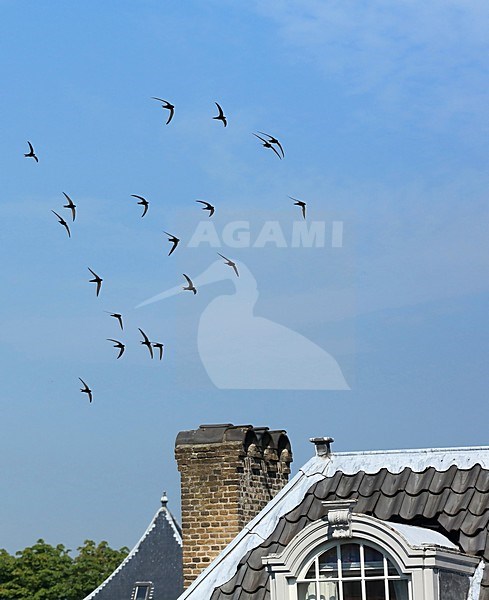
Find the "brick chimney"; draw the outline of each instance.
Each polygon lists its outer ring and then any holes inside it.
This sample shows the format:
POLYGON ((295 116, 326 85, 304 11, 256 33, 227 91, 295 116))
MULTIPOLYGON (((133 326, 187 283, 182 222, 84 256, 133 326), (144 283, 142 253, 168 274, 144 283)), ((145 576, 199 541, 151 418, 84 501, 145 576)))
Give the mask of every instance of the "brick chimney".
POLYGON ((291 447, 285 431, 271 431, 267 428, 255 428, 251 425, 237 426, 229 424, 202 425, 196 430, 180 432, 176 439, 175 454, 181 477, 182 528, 183 546, 184 584, 186 588, 198 575, 243 528, 284 486, 288 481, 292 459, 291 447))

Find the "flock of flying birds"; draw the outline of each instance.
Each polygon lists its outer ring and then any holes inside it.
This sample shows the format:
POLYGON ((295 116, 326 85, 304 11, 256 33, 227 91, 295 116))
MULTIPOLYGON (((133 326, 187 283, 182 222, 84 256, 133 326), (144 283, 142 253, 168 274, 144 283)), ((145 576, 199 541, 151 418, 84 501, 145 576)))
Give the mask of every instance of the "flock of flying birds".
MULTIPOLYGON (((279 159, 283 159, 285 155, 282 145, 276 137, 264 132, 260 132, 252 134, 262 142, 262 146, 273 151, 279 159)), ((159 360, 163 360, 164 344, 159 342, 151 341, 143 330, 138 328, 143 339, 140 343, 148 348, 151 359, 154 358, 154 349, 158 350, 159 360)), ((162 103, 162 108, 169 111, 166 126, 172 121, 175 111, 175 106, 166 100, 155 97, 151 98, 162 103)), ((62 206, 71 212, 71 222, 74 223, 76 218, 76 206, 71 198, 64 191, 63 194, 67 203, 62 206)), ((94 271, 88 267, 94 279, 88 279, 89 283, 94 283, 96 287, 96 296, 98 297, 102 287, 103 279, 94 271)), ((107 338, 118 351, 117 360, 123 356, 126 346, 119 339, 107 338)), ((174 252, 181 240, 176 236, 165 231, 171 246, 168 257, 174 252)), ((132 194, 131 196, 138 200, 137 204, 143 206, 142 218, 148 213, 149 203, 143 196, 132 194)), ((50 211, 56 216, 60 225, 65 228, 67 235, 71 238, 71 231, 68 223, 57 211, 50 211)), ((223 126, 227 128, 227 119, 221 106, 216 102, 218 113, 213 119, 222 122, 223 126)), ((215 211, 215 207, 206 201, 196 199, 196 202, 203 205, 203 210, 208 212, 208 217, 212 217, 215 211)), ((181 289, 197 294, 197 290, 189 276, 184 272, 183 276, 188 284, 181 289)), ((294 205, 299 207, 303 218, 306 218, 306 202, 289 196, 290 199, 294 201, 294 205)), ((217 253, 234 272, 238 278, 239 273, 235 262, 221 254, 217 253)), ((93 392, 84 380, 79 378, 84 387, 79 390, 87 395, 90 403, 93 399, 93 392)), ((122 314, 115 312, 105 311, 118 321, 121 331, 125 330, 122 314)), ((23 155, 27 158, 32 158, 37 164, 39 160, 32 145, 28 140, 29 152, 23 155)))

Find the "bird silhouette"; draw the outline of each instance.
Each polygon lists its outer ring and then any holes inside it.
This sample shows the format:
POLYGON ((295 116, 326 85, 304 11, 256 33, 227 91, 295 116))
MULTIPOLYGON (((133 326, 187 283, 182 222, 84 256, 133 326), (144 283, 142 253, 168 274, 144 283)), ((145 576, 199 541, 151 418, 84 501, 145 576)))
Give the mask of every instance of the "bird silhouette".
POLYGON ((37 157, 34 151, 32 144, 28 141, 29 149, 30 149, 29 153, 25 153, 24 156, 33 158, 36 162, 37 163, 39 162, 37 157))
POLYGON ((140 343, 148 348, 151 357, 153 360, 153 352, 152 345, 149 339, 142 329, 138 328, 140 332, 144 339, 140 343))
POLYGON ((58 222, 63 226, 64 226, 67 232, 69 237, 71 237, 71 235, 69 227, 66 221, 57 213, 53 210, 50 211, 54 214, 55 214, 58 219, 58 222))
POLYGON ((144 208, 143 212, 141 216, 142 217, 144 217, 148 210, 149 202, 144 198, 138 195, 136 195, 132 194, 131 196, 140 200, 137 204, 140 205, 142 205, 144 208))
POLYGON ((98 276, 92 269, 88 268, 88 269, 92 274, 94 277, 94 279, 89 280, 89 282, 96 283, 96 293, 97 297, 98 297, 103 279, 98 276))
POLYGON ((236 263, 227 258, 221 254, 219 253, 217 253, 219 256, 225 260, 227 265, 233 268, 237 276, 238 278, 239 276, 238 270, 236 264, 236 263))
POLYGON ((224 114, 221 106, 216 102, 215 103, 219 112, 218 116, 213 117, 214 120, 221 120, 225 128, 227 125, 227 120, 224 114))
POLYGON ((71 199, 67 194, 63 192, 63 194, 67 200, 69 204, 63 205, 63 207, 71 210, 72 214, 72 220, 74 223, 76 216, 76 206, 71 199))
POLYGON ((284 151, 282 146, 278 139, 276 137, 272 136, 271 135, 264 132, 258 132, 263 135, 264 135, 269 138, 268 140, 270 144, 276 144, 280 149, 282 153, 282 157, 284 157, 284 151))
POLYGON ((122 315, 119 313, 112 313, 109 311, 104 311, 107 312, 112 317, 117 319, 119 323, 121 330, 123 330, 123 324, 122 315))
POLYGON ((254 133, 252 134, 263 142, 262 146, 263 145, 266 148, 272 149, 274 152, 279 158, 280 159, 282 159, 282 157, 273 145, 269 141, 254 133))
POLYGON ((108 338, 107 341, 115 342, 114 343, 114 348, 118 348, 120 351, 117 357, 118 360, 123 354, 125 350, 125 346, 123 343, 119 341, 114 339, 108 338))
POLYGON ((189 277, 185 274, 183 274, 188 283, 188 286, 184 287, 183 286, 183 290, 192 291, 194 295, 197 293, 197 290, 189 277))
POLYGON ((91 403, 93 398, 92 393, 92 391, 85 382, 80 377, 79 379, 82 383, 84 387, 79 390, 83 393, 86 393, 88 396, 90 404, 91 403))
POLYGON ((159 349, 159 360, 162 360, 163 356, 163 352, 164 344, 162 343, 153 343, 153 347, 159 349))
POLYGON ((299 206, 301 209, 302 215, 305 220, 306 216, 306 204, 304 201, 288 196, 290 199, 294 200, 294 205, 299 206))
POLYGON ((163 99, 155 97, 152 97, 152 99, 155 99, 161 102, 162 102, 162 108, 164 109, 168 109, 169 111, 169 116, 167 121, 166 124, 169 124, 172 119, 174 115, 174 112, 175 106, 169 102, 163 99))
POLYGON ((204 205, 205 206, 201 209, 204 210, 205 210, 209 212, 209 215, 207 216, 211 217, 214 213, 216 208, 209 203, 205 201, 200 200, 196 200, 197 203, 200 203, 204 205))
MULTIPOLYGON (((195 285, 198 289, 202 286, 225 280, 232 282, 235 293, 223 292, 213 298, 201 312, 197 334, 198 353, 204 367, 213 383, 220 389, 347 390, 349 386, 335 357, 300 333, 255 313, 255 308, 259 298, 258 284, 253 274, 243 262, 236 261, 240 275, 239 279, 230 269, 222 269, 222 259, 217 259, 204 272, 194 278, 195 285)), ((181 285, 177 285, 143 302, 138 307, 144 306, 183 293, 181 285)), ((205 303, 208 297, 200 299, 205 303)))
POLYGON ((173 253, 177 246, 180 241, 180 239, 165 231, 163 232, 168 236, 168 241, 172 243, 173 244, 168 255, 169 256, 173 253))

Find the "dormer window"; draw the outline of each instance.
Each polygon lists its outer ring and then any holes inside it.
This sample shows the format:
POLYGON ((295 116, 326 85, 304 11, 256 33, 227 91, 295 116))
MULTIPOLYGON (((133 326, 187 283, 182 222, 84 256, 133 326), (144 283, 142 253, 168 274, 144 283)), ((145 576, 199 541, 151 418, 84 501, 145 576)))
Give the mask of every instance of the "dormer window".
POLYGON ((451 600, 455 597, 459 600, 466 598, 475 572, 479 564, 479 558, 463 554, 449 539, 437 532, 408 525, 385 522, 370 516, 352 513, 349 506, 333 506, 325 518, 312 522, 291 540, 280 554, 266 556, 262 559, 270 575, 270 600, 451 600), (459 590, 458 595, 452 595, 455 589, 459 590))
POLYGON ((298 579, 298 600, 409 600, 408 578, 402 575, 389 557, 378 548, 361 542, 336 543, 320 554, 316 556, 306 571, 303 580, 298 579))

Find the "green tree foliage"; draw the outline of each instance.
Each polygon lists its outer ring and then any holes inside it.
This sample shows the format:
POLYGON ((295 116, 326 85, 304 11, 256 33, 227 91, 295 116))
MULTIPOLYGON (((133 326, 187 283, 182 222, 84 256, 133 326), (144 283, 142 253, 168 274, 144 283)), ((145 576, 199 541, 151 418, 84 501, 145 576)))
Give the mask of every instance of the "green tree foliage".
POLYGON ((104 540, 99 544, 87 539, 82 546, 78 548, 78 555, 73 558, 69 555, 70 551, 61 544, 54 547, 40 539, 32 546, 18 552, 13 556, 0 548, 0 600, 81 600, 98 586, 122 561, 128 553, 128 548, 124 547, 119 550, 112 550, 104 540))
POLYGON ((73 570, 72 583, 74 595, 72 600, 82 599, 92 591, 109 576, 128 554, 129 550, 126 546, 118 550, 111 549, 106 541, 102 541, 97 545, 92 540, 85 540, 84 545, 78 548, 78 554, 73 561, 73 570))

